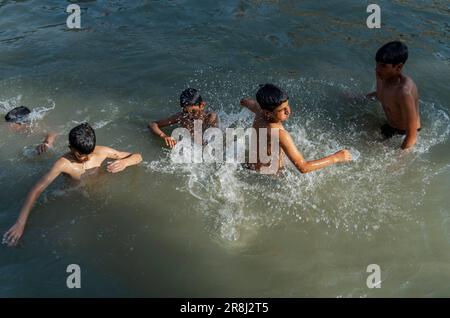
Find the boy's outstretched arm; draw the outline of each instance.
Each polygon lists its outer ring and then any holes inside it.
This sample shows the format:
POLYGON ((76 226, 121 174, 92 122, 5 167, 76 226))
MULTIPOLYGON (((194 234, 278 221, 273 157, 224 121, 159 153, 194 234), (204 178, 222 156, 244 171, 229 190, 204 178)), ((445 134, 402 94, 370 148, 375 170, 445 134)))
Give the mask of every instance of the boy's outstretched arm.
POLYGON ((39 155, 45 152, 50 148, 52 148, 55 140, 57 136, 57 133, 51 132, 49 133, 48 133, 42 143, 37 146, 36 149, 39 155))
POLYGON ((260 112, 261 108, 257 101, 253 99, 249 98, 245 98, 241 100, 240 103, 242 106, 247 108, 254 113, 260 112))
POLYGON ((126 168, 130 166, 139 164, 142 160, 141 154, 137 153, 122 152, 109 147, 99 146, 96 148, 102 153, 106 155, 106 158, 115 159, 115 161, 107 165, 107 171, 112 173, 116 173, 122 171, 126 168))
POLYGON ((36 201, 40 195, 54 180, 57 177, 66 170, 66 160, 60 157, 55 163, 49 172, 40 179, 33 187, 29 192, 24 203, 22 207, 19 215, 15 224, 4 234, 3 239, 3 243, 9 246, 15 246, 23 234, 29 215, 36 201))
POLYGON ((301 173, 306 173, 321 169, 333 164, 340 162, 351 161, 352 157, 349 151, 344 149, 339 151, 332 155, 316 160, 306 161, 298 150, 293 141, 290 135, 285 130, 280 130, 279 138, 281 147, 291 161, 301 173))
POLYGON ((417 111, 416 110, 414 97, 408 92, 402 92, 400 99, 400 106, 403 111, 405 116, 407 120, 406 136, 401 146, 402 149, 407 149, 413 147, 417 141, 418 117, 417 111))
POLYGON ((160 128, 172 125, 178 123, 180 115, 179 113, 170 117, 156 121, 149 123, 148 126, 150 130, 161 138, 165 140, 166 145, 172 148, 176 145, 176 140, 170 136, 167 136, 160 128))

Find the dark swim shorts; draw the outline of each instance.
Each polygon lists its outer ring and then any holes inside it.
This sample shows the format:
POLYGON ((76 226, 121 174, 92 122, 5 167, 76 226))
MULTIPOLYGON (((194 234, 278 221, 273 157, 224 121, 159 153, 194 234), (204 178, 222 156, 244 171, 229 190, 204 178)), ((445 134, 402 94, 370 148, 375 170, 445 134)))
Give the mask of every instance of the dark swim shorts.
MULTIPOLYGON (((406 135, 406 131, 405 130, 401 130, 393 127, 388 124, 385 124, 381 126, 381 132, 385 139, 388 139, 396 135, 406 135)), ((422 129, 420 128, 417 130, 419 131, 422 129)))

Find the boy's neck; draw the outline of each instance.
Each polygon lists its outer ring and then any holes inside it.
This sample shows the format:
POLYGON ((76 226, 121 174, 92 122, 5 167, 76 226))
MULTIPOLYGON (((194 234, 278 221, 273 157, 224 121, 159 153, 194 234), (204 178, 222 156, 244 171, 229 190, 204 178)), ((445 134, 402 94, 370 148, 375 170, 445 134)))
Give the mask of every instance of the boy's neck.
POLYGON ((389 85, 396 85, 400 83, 403 77, 402 72, 391 77, 385 79, 384 82, 389 85))
POLYGON ((276 125, 278 125, 282 127, 282 121, 278 121, 270 120, 266 118, 265 117, 265 121, 269 124, 276 125))

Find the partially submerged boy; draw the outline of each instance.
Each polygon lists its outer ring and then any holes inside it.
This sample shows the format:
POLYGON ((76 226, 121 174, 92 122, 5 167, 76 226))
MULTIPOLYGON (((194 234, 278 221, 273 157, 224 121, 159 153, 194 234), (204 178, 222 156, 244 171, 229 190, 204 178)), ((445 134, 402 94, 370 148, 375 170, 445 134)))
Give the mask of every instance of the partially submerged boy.
POLYGON ((275 85, 269 84, 264 84, 258 91, 256 95, 256 100, 247 98, 241 100, 241 105, 247 108, 255 114, 255 118, 253 123, 253 127, 256 131, 257 137, 257 162, 250 165, 250 168, 259 171, 273 164, 272 162, 268 163, 262 163, 259 156, 261 146, 267 146, 260 144, 260 128, 265 128, 268 135, 267 155, 270 156, 270 152, 272 148, 271 141, 273 132, 272 129, 278 130, 279 140, 279 149, 278 162, 276 168, 275 173, 284 167, 283 158, 284 152, 290 160, 301 173, 306 173, 324 168, 335 163, 349 161, 353 158, 348 150, 341 150, 329 156, 317 160, 307 161, 295 145, 289 133, 284 129, 283 124, 289 117, 291 113, 288 95, 275 85))
MULTIPOLYGON (((5 116, 5 121, 10 124, 10 129, 15 132, 22 132, 30 127, 30 116, 31 112, 29 108, 25 106, 19 106, 9 111, 5 116)), ((45 152, 49 149, 53 147, 54 142, 57 136, 57 134, 53 132, 48 132, 45 137, 45 138, 36 148, 37 153, 41 154, 45 152)))
POLYGON ((419 110, 419 97, 418 90, 413 80, 402 73, 403 67, 408 58, 408 49, 406 45, 399 41, 394 41, 386 44, 379 49, 376 54, 376 91, 366 96, 377 98, 381 103, 388 122, 381 127, 381 134, 387 139, 397 135, 406 135, 400 148, 404 149, 411 148, 416 144, 418 133, 421 129, 420 115, 419 110))
POLYGON ((48 173, 43 176, 33 187, 28 194, 15 224, 4 234, 3 243, 7 244, 10 246, 16 245, 23 234, 31 210, 40 195, 60 174, 64 174, 75 180, 80 180, 82 176, 89 172, 98 169, 107 158, 115 159, 115 161, 107 165, 107 171, 113 173, 119 172, 130 166, 138 164, 142 161, 141 155, 137 153, 122 152, 108 147, 100 146, 96 146, 96 137, 93 129, 89 124, 85 123, 74 127, 69 134, 69 145, 70 151, 56 161, 48 173))
POLYGON ((206 104, 197 90, 193 88, 187 88, 180 94, 180 105, 183 110, 167 118, 152 122, 148 126, 150 130, 164 140, 168 147, 173 148, 176 144, 176 140, 172 137, 165 134, 160 128, 177 124, 184 128, 188 129, 192 136, 194 133, 194 120, 201 120, 203 124, 202 130, 204 131, 208 128, 217 126, 218 120, 217 113, 205 111, 206 104))

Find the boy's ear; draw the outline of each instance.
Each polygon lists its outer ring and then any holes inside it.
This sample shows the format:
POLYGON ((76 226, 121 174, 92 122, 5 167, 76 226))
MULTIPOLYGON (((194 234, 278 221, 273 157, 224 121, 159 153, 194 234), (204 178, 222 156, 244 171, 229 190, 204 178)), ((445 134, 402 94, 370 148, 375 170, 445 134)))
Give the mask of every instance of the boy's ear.
POLYGON ((403 63, 398 63, 400 64, 395 65, 396 70, 401 71, 404 65, 403 63))
POLYGON ((267 110, 263 110, 264 116, 269 119, 273 117, 273 112, 267 110))

